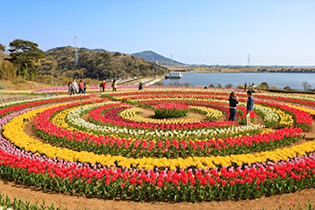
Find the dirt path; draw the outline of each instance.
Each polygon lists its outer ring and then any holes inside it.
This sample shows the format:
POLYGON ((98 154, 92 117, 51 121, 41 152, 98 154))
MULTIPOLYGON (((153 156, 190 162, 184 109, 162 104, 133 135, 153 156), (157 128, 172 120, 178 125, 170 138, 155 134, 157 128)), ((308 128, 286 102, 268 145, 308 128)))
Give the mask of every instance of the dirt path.
POLYGON ((304 132, 303 134, 305 135, 305 139, 307 140, 311 140, 315 139, 315 122, 314 120, 312 124, 309 132, 304 132))
POLYGON ((17 185, 11 182, 5 182, 0 180, 0 190, 1 194, 8 195, 12 199, 16 197, 22 200, 27 200, 33 203, 39 202, 40 205, 44 200, 47 206, 53 204, 56 206, 60 206, 63 208, 68 208, 69 210, 86 209, 93 210, 91 209, 106 210, 111 209, 116 210, 120 209, 127 210, 139 209, 152 210, 157 210, 164 209, 162 210, 184 209, 205 210, 203 209, 212 210, 224 210, 257 209, 288 209, 294 205, 289 204, 293 202, 295 207, 299 206, 303 207, 308 204, 315 205, 315 189, 309 189, 294 193, 280 195, 276 195, 271 197, 264 197, 252 200, 236 201, 207 202, 195 203, 182 202, 180 203, 150 202, 143 202, 121 201, 94 199, 88 199, 83 197, 64 195, 65 194, 47 193, 21 185, 17 185))

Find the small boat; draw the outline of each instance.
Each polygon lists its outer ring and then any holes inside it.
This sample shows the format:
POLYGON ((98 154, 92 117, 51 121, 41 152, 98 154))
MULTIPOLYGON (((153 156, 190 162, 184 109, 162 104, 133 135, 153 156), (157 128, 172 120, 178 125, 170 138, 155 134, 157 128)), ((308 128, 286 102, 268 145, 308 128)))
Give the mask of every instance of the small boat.
POLYGON ((182 72, 170 72, 168 76, 167 74, 165 77, 165 79, 181 79, 183 76, 182 72))

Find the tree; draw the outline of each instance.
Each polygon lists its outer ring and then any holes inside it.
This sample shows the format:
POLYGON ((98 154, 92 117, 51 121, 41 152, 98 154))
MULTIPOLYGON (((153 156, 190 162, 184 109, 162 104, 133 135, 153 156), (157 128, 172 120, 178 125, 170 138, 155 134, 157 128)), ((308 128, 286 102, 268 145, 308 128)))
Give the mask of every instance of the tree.
POLYGON ((6 45, 0 44, 0 60, 4 59, 6 57, 5 50, 6 49, 5 46, 6 45))
POLYGON ((1 44, 0 45, 0 51, 5 51, 5 45, 1 44))
POLYGON ((311 85, 306 81, 305 80, 302 84, 303 87, 305 91, 307 91, 311 89, 311 85))
POLYGON ((18 67, 17 75, 20 75, 24 77, 28 76, 32 77, 32 76, 37 74, 38 68, 41 64, 40 63, 40 59, 45 58, 45 54, 42 50, 38 48, 38 44, 28 41, 17 39, 12 42, 11 42, 9 46, 10 46, 9 53, 10 51, 10 58, 7 59, 10 61, 18 67))

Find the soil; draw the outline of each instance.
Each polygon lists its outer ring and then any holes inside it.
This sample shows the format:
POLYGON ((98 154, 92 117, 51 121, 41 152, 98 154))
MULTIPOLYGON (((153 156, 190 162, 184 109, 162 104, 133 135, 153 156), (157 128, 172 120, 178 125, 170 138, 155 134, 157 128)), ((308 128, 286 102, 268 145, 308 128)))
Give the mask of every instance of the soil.
POLYGON ((0 104, 6 103, 8 102, 20 100, 24 100, 36 98, 41 98, 45 96, 41 95, 25 95, 15 94, 11 95, 5 94, 0 94, 0 104))
MULTIPOLYGON (((46 205, 54 204, 55 207, 60 206, 63 208, 68 208, 69 210, 90 209, 111 209, 115 210, 122 209, 126 210, 139 209, 147 209, 154 210, 163 209, 167 210, 176 209, 189 209, 199 210, 207 209, 212 210, 254 209, 296 209, 300 208, 305 209, 305 206, 311 204, 314 209, 315 203, 315 189, 308 189, 289 194, 277 195, 270 197, 264 197, 252 200, 232 201, 221 201, 193 203, 186 202, 176 203, 154 202, 142 202, 124 201, 106 200, 67 195, 55 193, 45 193, 36 188, 5 181, 0 179, 0 193, 3 195, 7 195, 12 199, 16 198, 25 201, 29 201, 32 203, 37 203, 40 205, 44 200, 46 205)), ((19 97, 18 95, 3 95, 7 101, 12 98, 21 100, 24 97, 28 98, 31 96, 23 96, 19 97)), ((310 132, 304 134, 309 138, 314 138, 315 128, 315 123, 313 122, 310 132)), ((254 119, 254 123, 262 123, 263 119, 258 117, 254 119)), ((33 129, 27 127, 28 132, 33 129)), ((198 119, 202 120, 202 114, 198 119)), ((304 139, 297 143, 305 141, 304 139)), ((151 113, 147 113, 148 116, 151 113)))
POLYGON ((49 87, 49 85, 36 82, 31 81, 27 81, 23 79, 20 78, 19 80, 18 78, 13 81, 9 80, 6 80, 0 79, 0 87, 4 89, 5 90, 15 91, 18 90, 25 90, 36 89, 45 87, 49 87))
POLYGON ((259 124, 263 125, 264 124, 264 120, 262 116, 258 115, 257 114, 254 118, 254 124, 259 124))
MULTIPOLYGON (((201 121, 205 120, 206 116, 205 115, 193 112, 189 112, 187 116, 175 118, 178 119, 195 119, 199 121, 201 121)), ((141 109, 141 113, 142 112, 139 116, 147 118, 155 118, 155 114, 153 110, 146 109, 138 107, 138 108, 141 109)))

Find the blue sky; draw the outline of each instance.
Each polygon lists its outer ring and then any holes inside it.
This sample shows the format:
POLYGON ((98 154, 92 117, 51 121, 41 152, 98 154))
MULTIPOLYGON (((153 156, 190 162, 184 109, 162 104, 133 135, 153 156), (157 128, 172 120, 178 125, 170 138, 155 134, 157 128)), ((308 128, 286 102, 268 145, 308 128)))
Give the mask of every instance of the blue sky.
POLYGON ((7 45, 15 39, 23 39, 38 43, 40 48, 44 50, 64 46, 74 46, 74 36, 77 36, 77 46, 93 49, 99 48, 114 52, 133 53, 150 50, 169 58, 173 55, 174 60, 190 64, 247 65, 248 54, 250 54, 250 65, 310 65, 315 66, 315 0, 0 0, 0 43, 7 45))

